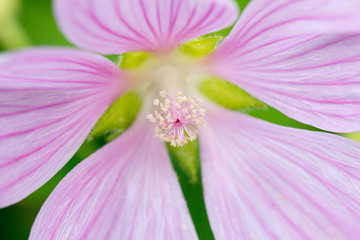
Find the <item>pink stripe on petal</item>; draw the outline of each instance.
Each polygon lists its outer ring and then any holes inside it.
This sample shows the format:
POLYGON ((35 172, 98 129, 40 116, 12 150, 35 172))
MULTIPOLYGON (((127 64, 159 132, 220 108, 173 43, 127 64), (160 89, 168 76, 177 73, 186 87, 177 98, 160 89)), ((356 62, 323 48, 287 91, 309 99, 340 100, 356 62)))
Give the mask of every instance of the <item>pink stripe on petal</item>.
POLYGON ((21 200, 37 189, 52 177, 74 154, 86 138, 96 121, 111 103, 123 90, 122 77, 118 67, 105 58, 91 54, 68 49, 37 49, 9 53, 4 61, 0 63, 0 126, 3 126, 0 130, 0 207, 4 207, 21 200))
POLYGON ((43 206, 32 228, 30 239, 163 239, 198 239, 177 179, 172 167, 165 145, 159 141, 153 141, 153 128, 143 115, 124 134, 85 160, 71 171, 53 192, 43 206))
POLYGON ((212 32, 220 30, 232 24, 235 20, 238 14, 237 6, 230 0, 201 0, 199 1, 187 0, 80 0, 75 2, 71 0, 56 0, 55 7, 57 18, 61 28, 71 41, 81 47, 105 54, 116 54, 133 51, 162 51, 172 49, 190 39, 212 32))
POLYGON ((360 234, 360 165, 360 144, 335 135, 289 128, 278 126, 244 115, 224 110, 209 110, 207 114, 207 127, 201 134, 202 171, 206 204, 211 225, 217 239, 356 239, 360 234))
POLYGON ((258 98, 281 111, 288 116, 297 120, 329 131, 342 132, 352 132, 360 129, 360 89, 357 84, 360 80, 360 24, 360 0, 336 1, 316 0, 318 1, 280 0, 271 1, 263 0, 258 0, 250 3, 232 32, 213 54, 210 60, 212 65, 212 73, 227 79, 237 84, 258 98))
POLYGON ((310 34, 328 34, 351 33, 355 33, 360 31, 360 27, 357 23, 360 19, 359 15, 360 11, 359 0, 346 0, 342 1, 332 0, 253 0, 247 7, 229 37, 237 40, 241 40, 243 44, 260 37, 275 37, 280 34, 288 36, 310 34))

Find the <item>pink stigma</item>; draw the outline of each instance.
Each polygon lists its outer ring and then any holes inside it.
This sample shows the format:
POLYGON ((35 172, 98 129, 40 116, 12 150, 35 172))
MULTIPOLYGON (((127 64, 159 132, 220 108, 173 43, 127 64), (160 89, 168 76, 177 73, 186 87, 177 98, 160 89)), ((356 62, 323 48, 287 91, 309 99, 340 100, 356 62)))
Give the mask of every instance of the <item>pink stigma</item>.
POLYGON ((156 110, 154 114, 148 114, 147 117, 151 122, 156 124, 155 133, 154 137, 160 138, 161 141, 166 142, 170 142, 172 146, 177 147, 185 145, 189 140, 192 141, 197 138, 197 128, 205 126, 202 118, 205 114, 205 109, 199 107, 200 99, 195 97, 189 98, 185 96, 180 92, 178 92, 176 101, 171 98, 165 91, 161 91, 160 95, 164 100, 163 104, 157 99, 154 100, 154 105, 160 108, 160 112, 156 110))

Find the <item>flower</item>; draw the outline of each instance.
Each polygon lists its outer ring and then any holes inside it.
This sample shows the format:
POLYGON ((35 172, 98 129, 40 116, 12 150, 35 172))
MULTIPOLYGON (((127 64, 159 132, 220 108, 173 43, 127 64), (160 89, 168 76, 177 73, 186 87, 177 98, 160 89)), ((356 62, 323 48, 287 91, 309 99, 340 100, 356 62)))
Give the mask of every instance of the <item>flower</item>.
POLYGON ((132 70, 123 70, 103 57, 76 50, 56 48, 35 49, 9 53, 0 59, 0 125, 4 127, 0 131, 0 206, 4 207, 21 200, 51 178, 79 148, 98 119, 114 100, 126 91, 136 86, 146 95, 142 109, 136 120, 127 131, 74 168, 57 187, 44 204, 32 228, 30 239, 197 239, 196 234, 164 144, 153 136, 155 127, 160 138, 178 145, 193 139, 203 116, 206 126, 198 132, 201 151, 205 201, 211 225, 216 239, 357 239, 360 235, 360 180, 360 151, 359 144, 335 135, 282 127, 219 107, 207 100, 190 116, 188 102, 197 105, 197 85, 205 75, 217 76, 235 83, 251 94, 295 119, 328 131, 349 132, 360 129, 359 53, 360 49, 360 6, 358 0, 252 0, 229 35, 211 54, 199 59, 183 58, 174 52, 176 47, 188 40, 229 26, 238 14, 230 0, 132 0, 55 0, 55 8, 59 24, 66 35, 79 47, 105 54, 117 54, 134 51, 149 51, 153 56, 141 66, 132 70), (166 99, 161 105, 155 94, 163 90, 160 95, 166 99), (180 126, 180 134, 170 134, 174 128, 180 126), (190 129, 187 135, 182 132, 187 125, 190 129), (183 91, 176 97, 177 90, 183 91))

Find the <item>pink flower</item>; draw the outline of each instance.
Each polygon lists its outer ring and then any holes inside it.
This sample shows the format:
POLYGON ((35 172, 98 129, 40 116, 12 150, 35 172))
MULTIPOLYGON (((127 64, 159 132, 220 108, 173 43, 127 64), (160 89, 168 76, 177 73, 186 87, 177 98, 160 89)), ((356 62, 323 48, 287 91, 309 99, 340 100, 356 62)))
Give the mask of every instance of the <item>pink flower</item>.
MULTIPOLYGON (((133 86, 144 86, 144 106, 135 123, 123 134, 74 168, 57 187, 44 204, 33 226, 30 239, 197 239, 196 234, 164 144, 153 136, 155 127, 145 116, 153 111, 152 101, 160 90, 166 90, 171 98, 161 113, 147 116, 158 126, 159 137, 165 141, 180 140, 174 143, 180 145, 198 131, 193 125, 200 126, 204 111, 196 106, 196 112, 190 114, 191 96, 196 95, 196 79, 204 74, 214 75, 231 81, 256 97, 295 119, 328 131, 347 132, 360 130, 360 0, 253 0, 243 13, 231 33, 212 54, 195 62, 177 61, 174 51, 176 47, 188 40, 229 26, 237 16, 234 4, 229 0, 55 0, 55 9, 61 28, 73 43, 83 48, 103 54, 117 54, 133 51, 148 51, 156 57, 155 64, 136 75, 121 69, 104 57, 76 50, 56 48, 25 50, 6 54, 0 61, 0 193, 0 206, 4 207, 19 201, 48 181, 78 149, 98 119, 113 101, 133 86), (175 99, 173 91, 182 90, 184 94, 175 99), (169 112, 178 114, 175 120, 166 117, 169 112), (192 134, 181 135, 188 126, 192 134)), ((206 126, 198 135, 201 147, 204 194, 211 226, 217 239, 359 239, 360 233, 360 145, 344 138, 326 133, 314 132, 277 126, 237 112, 231 112, 206 101, 204 105, 206 126)))

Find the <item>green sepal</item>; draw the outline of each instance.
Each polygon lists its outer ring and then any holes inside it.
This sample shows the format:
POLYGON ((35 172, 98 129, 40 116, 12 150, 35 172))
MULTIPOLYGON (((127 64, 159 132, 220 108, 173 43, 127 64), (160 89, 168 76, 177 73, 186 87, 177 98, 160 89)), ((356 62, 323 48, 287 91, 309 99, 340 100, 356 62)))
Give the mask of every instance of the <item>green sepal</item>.
POLYGON ((199 88, 200 92, 208 98, 218 104, 224 107, 229 109, 238 111, 251 109, 258 108, 266 108, 265 104, 259 100, 255 98, 242 89, 236 85, 220 78, 216 77, 207 77, 200 83, 199 88))
POLYGON ((124 69, 134 69, 140 66, 147 60, 151 57, 151 54, 146 52, 129 52, 121 55, 120 59, 119 66, 124 69))
POLYGON ((95 138, 103 138, 106 142, 110 142, 121 134, 132 124, 140 110, 142 104, 142 100, 139 94, 134 90, 133 90, 126 93, 116 100, 106 111, 99 120, 93 129, 88 138, 89 141, 95 138))
POLYGON ((195 58, 202 57, 209 54, 210 53, 215 50, 215 49, 219 43, 223 38, 224 37, 219 36, 209 36, 211 37, 201 38, 197 38, 189 41, 181 45, 178 49, 178 51, 186 55, 188 55, 195 58))
POLYGON ((360 132, 354 132, 350 133, 345 133, 339 134, 342 136, 353 140, 357 142, 360 142, 360 132))
POLYGON ((189 177, 191 182, 193 183, 197 183, 198 179, 199 167, 200 169, 199 162, 199 144, 198 140, 194 140, 194 141, 188 143, 181 147, 175 147, 171 146, 168 142, 167 146, 171 158, 179 164, 189 177))

